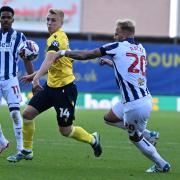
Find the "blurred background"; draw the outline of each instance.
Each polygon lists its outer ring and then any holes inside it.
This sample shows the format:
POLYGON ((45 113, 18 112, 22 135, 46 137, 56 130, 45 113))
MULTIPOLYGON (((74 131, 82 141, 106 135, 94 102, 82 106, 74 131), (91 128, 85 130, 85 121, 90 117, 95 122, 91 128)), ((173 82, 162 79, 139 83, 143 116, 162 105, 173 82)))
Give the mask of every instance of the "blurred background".
MULTIPOLYGON (((64 29, 67 33, 70 41, 70 49, 91 49, 99 47, 105 43, 112 42, 114 33, 115 23, 117 19, 130 19, 134 21, 136 25, 136 39, 143 44, 147 51, 147 58, 148 64, 147 69, 148 87, 153 96, 153 111, 167 110, 172 111, 180 111, 180 37, 180 2, 177 0, 155 0, 157 1, 141 0, 136 1, 134 0, 85 0, 26 0, 0 0, 1 6, 8 5, 15 9, 15 20, 13 27, 18 30, 23 32, 28 38, 33 40, 40 46, 40 54, 38 60, 34 62, 34 66, 37 71, 45 57, 46 39, 49 37, 46 26, 46 16, 49 8, 55 8, 62 9, 65 13, 64 29)), ((77 106, 81 108, 94 109, 106 109, 110 107, 119 100, 118 89, 115 82, 113 69, 99 66, 98 58, 96 60, 85 62, 74 62, 74 70, 76 77, 76 82, 79 92, 77 106)), ((23 97, 22 106, 26 103, 32 95, 31 90, 31 85, 27 85, 21 84, 21 89, 23 97)), ((19 72, 19 76, 25 74, 23 63, 20 60, 19 72)), ((46 77, 44 77, 40 83, 46 82, 46 77)))

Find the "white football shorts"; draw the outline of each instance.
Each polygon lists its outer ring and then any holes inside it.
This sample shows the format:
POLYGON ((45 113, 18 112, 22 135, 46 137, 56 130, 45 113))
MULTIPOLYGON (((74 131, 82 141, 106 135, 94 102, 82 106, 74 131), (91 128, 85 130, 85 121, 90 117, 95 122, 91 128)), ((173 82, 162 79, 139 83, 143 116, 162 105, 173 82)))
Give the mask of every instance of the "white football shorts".
POLYGON ((19 85, 19 82, 17 77, 13 77, 13 78, 6 80, 0 80, 0 99, 1 101, 2 97, 6 100, 7 103, 9 108, 15 107, 19 107, 20 106, 20 102, 22 101, 21 93, 19 85))
MULTIPOLYGON (((133 105, 133 109, 131 104, 129 110, 127 110, 127 105, 124 105, 121 101, 114 105, 112 108, 113 113, 120 119, 123 120, 130 135, 133 136, 135 132, 139 134, 137 135, 141 135, 146 128, 149 117, 152 110, 152 101, 151 97, 145 97, 138 100, 138 104, 137 106, 133 105)), ((134 101, 133 103, 135 103, 134 101)))

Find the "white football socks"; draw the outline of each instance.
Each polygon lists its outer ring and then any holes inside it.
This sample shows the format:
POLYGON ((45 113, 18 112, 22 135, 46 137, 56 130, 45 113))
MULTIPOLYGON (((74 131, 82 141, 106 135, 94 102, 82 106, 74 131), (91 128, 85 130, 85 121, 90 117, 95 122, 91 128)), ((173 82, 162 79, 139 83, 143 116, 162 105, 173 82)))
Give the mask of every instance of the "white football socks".
POLYGON ((22 126, 22 118, 19 110, 13 110, 15 111, 11 111, 10 114, 13 120, 13 127, 16 140, 17 144, 17 150, 20 151, 23 149, 23 141, 22 126))
POLYGON ((5 145, 7 142, 6 138, 5 138, 0 124, 0 145, 5 145))
POLYGON ((147 157, 155 163, 161 168, 163 168, 167 163, 160 155, 157 151, 155 147, 144 138, 142 139, 138 142, 133 142, 140 151, 147 157))

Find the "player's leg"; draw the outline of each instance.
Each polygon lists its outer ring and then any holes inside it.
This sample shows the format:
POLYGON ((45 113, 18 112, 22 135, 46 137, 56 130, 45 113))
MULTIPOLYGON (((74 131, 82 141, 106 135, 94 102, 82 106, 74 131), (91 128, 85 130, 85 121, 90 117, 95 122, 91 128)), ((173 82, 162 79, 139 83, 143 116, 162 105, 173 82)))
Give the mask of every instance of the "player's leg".
POLYGON ((32 160, 33 158, 33 153, 32 149, 33 141, 33 137, 35 129, 32 125, 35 122, 32 119, 38 115, 39 113, 35 108, 29 105, 28 105, 25 110, 23 114, 23 117, 26 117, 26 121, 24 118, 24 122, 26 129, 23 129, 24 142, 25 146, 24 148, 20 150, 17 154, 7 157, 7 160, 10 162, 17 162, 23 159, 28 160, 32 160))
POLYGON ((23 114, 23 139, 24 137, 23 141, 24 149, 27 150, 31 150, 32 152, 33 148, 33 139, 35 131, 35 123, 33 119, 39 114, 39 111, 37 109, 30 105, 28 105, 24 111, 23 114))
POLYGON ((64 136, 72 138, 89 144, 92 145, 93 150, 96 157, 100 156, 102 152, 102 149, 100 143, 100 138, 98 133, 96 132, 92 134, 88 133, 86 130, 79 126, 73 126, 73 120, 76 118, 74 117, 75 111, 75 107, 77 96, 77 90, 75 85, 73 84, 69 84, 71 85, 68 85, 64 88, 62 93, 60 89, 59 92, 53 94, 56 94, 55 99, 55 108, 57 113, 57 117, 59 128, 60 133, 64 136), (59 96, 59 100, 58 98, 59 96))
POLYGON ((35 131, 35 126, 34 121, 33 119, 42 112, 46 110, 51 107, 50 102, 51 104, 51 98, 48 98, 48 94, 47 89, 45 86, 44 90, 39 92, 33 96, 23 113, 24 123, 23 129, 24 141, 24 149, 15 155, 10 156, 6 159, 10 162, 17 162, 23 159, 28 160, 32 160, 33 158, 33 138, 35 131))
POLYGON ((129 138, 144 155, 155 163, 155 167, 158 167, 153 171, 156 172, 160 172, 158 171, 165 172, 166 172, 170 170, 170 166, 167 161, 164 160, 157 151, 155 147, 144 138, 143 133, 143 132, 146 127, 147 123, 147 119, 149 118, 151 110, 151 104, 149 103, 148 105, 148 103, 142 107, 138 109, 132 110, 125 113, 124 117, 127 129, 128 129, 129 138))
POLYGON ((10 113, 10 115, 12 119, 13 123, 13 127, 16 140, 17 146, 17 150, 20 151, 23 149, 23 143, 22 126, 22 119, 20 111, 20 103, 22 99, 20 90, 19 85, 19 83, 17 77, 14 77, 14 78, 7 80, 6 79, 3 83, 3 96, 5 99, 8 105, 10 113))
MULTIPOLYGON (((0 125, 0 153, 1 153, 9 147, 9 142, 5 137, 2 130, 1 123, 0 125)), ((1 106, 2 95, 3 97, 2 89, 0 89, 0 104, 1 106)))
POLYGON ((150 142, 152 145, 156 146, 157 141, 159 138, 160 137, 160 133, 157 131, 151 131, 147 129, 146 128, 143 132, 143 136, 147 139, 145 140, 149 140, 147 141, 150 142))
MULTIPOLYGON (((114 105, 104 117, 104 120, 106 124, 120 128, 124 130, 126 130, 126 128, 124 123, 123 114, 124 116, 123 109, 123 105, 120 101, 114 105)), ((151 131, 147 129, 146 128, 143 132, 144 137, 152 144, 155 145, 157 140, 158 138, 159 140, 159 132, 155 131, 151 131)))
POLYGON ((1 123, 0 126, 0 153, 1 153, 6 150, 9 146, 9 142, 5 137, 2 130, 1 123))
POLYGON ((123 106, 121 102, 116 103, 110 110, 109 110, 107 114, 105 114, 104 118, 104 122, 109 125, 124 129, 126 129, 124 124, 123 115, 123 106))
POLYGON ((35 131, 35 123, 33 119, 40 114, 40 113, 45 111, 51 107, 52 107, 51 98, 50 96, 49 98, 48 88, 49 87, 45 86, 43 91, 41 91, 34 95, 30 101, 29 101, 28 105, 24 111, 23 114, 23 120, 24 118, 23 125, 23 129, 24 145, 24 149, 27 150, 33 150, 33 139, 35 131))
POLYGON ((87 143, 91 145, 94 151, 94 155, 97 157, 99 157, 100 156, 102 152, 102 148, 100 142, 100 137, 98 133, 96 132, 95 132, 91 134, 83 128, 79 126, 74 126, 73 125, 65 127, 59 126, 59 130, 60 132, 63 136, 75 139, 75 140, 87 143))

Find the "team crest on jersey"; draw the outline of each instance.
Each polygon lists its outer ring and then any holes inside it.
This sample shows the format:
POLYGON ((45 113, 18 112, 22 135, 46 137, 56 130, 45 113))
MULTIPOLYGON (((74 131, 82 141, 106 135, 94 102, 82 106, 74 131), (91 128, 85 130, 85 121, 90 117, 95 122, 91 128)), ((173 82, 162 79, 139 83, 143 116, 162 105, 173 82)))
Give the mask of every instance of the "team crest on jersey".
POLYGON ((51 45, 57 47, 59 47, 59 42, 55 40, 55 41, 52 42, 51 45))
POLYGON ((138 84, 139 86, 143 86, 145 82, 144 79, 140 78, 138 78, 138 84))

